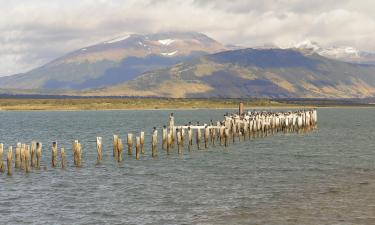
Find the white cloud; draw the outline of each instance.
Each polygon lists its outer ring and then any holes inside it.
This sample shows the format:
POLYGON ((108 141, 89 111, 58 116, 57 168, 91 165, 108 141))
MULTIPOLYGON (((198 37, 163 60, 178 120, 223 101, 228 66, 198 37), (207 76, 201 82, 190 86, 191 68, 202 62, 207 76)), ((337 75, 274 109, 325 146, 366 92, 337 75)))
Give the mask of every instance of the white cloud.
POLYGON ((369 0, 316 0, 312 1, 300 0, 153 0, 83 0, 79 1, 73 0, 14 0, 10 1, 0 0, 0 75, 7 75, 25 71, 47 62, 68 52, 92 44, 110 39, 125 33, 148 33, 172 30, 185 30, 203 32, 224 43, 252 46, 268 43, 274 43, 278 45, 287 45, 307 38, 318 41, 321 45, 349 45, 360 49, 375 51, 375 44, 372 40, 375 36, 375 15, 372 11, 375 7, 375 1, 369 0))

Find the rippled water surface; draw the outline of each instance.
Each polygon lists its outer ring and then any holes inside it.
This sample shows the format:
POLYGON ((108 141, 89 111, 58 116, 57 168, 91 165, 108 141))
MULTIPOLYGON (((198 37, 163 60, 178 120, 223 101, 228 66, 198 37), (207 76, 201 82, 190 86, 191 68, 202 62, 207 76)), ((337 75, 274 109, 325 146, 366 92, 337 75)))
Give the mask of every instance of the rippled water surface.
MULTIPOLYGON (((175 151, 168 157, 159 146, 157 159, 150 156, 150 132, 154 126, 159 127, 167 123, 170 111, 83 111, 61 112, 44 111, 38 112, 0 112, 0 142, 4 143, 5 147, 21 142, 29 143, 33 140, 41 141, 43 145, 43 161, 48 170, 35 170, 28 174, 15 170, 13 176, 0 175, 0 224, 226 224, 375 224, 374 193, 363 188, 372 187, 375 153, 375 109, 327 109, 318 109, 319 128, 308 134, 283 134, 237 143, 228 147, 211 147, 207 150, 185 150, 182 156, 175 151), (126 155, 123 163, 115 163, 112 157, 112 134, 119 134, 125 142, 127 132, 138 133, 142 128, 146 131, 146 154, 138 161, 126 155), (59 147, 66 147, 68 167, 64 169, 50 167, 50 148, 52 141, 57 141, 59 147), (83 147, 83 168, 72 168, 71 141, 79 138, 83 147), (102 136, 104 144, 104 162, 96 166, 95 136, 102 136), (354 200, 360 201, 354 210, 350 205, 354 200)), ((191 121, 221 120, 225 110, 175 110, 176 124, 184 124, 191 121)))

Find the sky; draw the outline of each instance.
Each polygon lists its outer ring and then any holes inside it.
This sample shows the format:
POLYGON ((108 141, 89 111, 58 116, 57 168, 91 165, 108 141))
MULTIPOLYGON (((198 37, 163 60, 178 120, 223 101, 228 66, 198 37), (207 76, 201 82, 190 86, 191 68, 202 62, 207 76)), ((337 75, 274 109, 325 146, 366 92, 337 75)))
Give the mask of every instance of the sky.
POLYGON ((323 46, 350 46, 367 51, 375 51, 375 1, 371 0, 121 0, 0 0, 0 76, 9 75, 24 72, 44 64, 71 51, 119 36, 123 34, 134 33, 140 33, 145 34, 166 31, 192 31, 201 32, 225 44, 233 44, 250 47, 272 44, 284 47, 308 39, 317 42, 323 46))

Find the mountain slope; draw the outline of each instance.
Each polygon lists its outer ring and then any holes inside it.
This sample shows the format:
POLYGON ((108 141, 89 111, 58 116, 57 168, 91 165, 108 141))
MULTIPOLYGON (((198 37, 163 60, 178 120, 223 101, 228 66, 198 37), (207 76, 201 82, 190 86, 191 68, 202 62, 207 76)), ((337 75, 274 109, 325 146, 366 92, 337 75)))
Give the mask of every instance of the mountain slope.
POLYGON ((293 47, 302 50, 308 50, 315 53, 328 58, 349 62, 365 64, 371 64, 375 65, 375 53, 368 52, 362 51, 359 50, 349 46, 342 47, 338 47, 334 46, 325 48, 321 46, 316 42, 310 41, 311 40, 306 40, 291 46, 293 47))
POLYGON ((191 58, 221 51, 226 49, 226 47, 203 34, 191 32, 179 33, 170 32, 168 33, 162 33, 146 35, 140 35, 136 34, 123 36, 101 43, 74 51, 43 66, 26 73, 0 78, 0 88, 29 89, 81 89, 110 86, 125 81, 130 80, 147 71, 173 65, 191 58))
POLYGON ((148 72, 133 80, 111 87, 85 92, 84 95, 115 95, 140 96, 187 97, 231 97, 235 98, 252 97, 314 97, 337 98, 366 97, 375 96, 375 66, 347 63, 326 58, 316 54, 307 53, 290 49, 245 49, 217 53, 205 56, 164 69, 148 72))

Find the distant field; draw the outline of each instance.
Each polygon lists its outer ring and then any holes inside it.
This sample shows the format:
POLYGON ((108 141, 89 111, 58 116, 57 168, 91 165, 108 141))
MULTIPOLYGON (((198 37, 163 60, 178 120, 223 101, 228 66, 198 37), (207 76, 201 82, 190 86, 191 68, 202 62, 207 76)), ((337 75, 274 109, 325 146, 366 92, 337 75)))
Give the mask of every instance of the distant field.
MULTIPOLYGON (((222 100, 214 99, 173 99, 129 98, 99 98, 59 99, 40 99, 18 98, 0 98, 0 110, 105 110, 128 109, 186 109, 209 108, 237 108, 239 103, 242 100, 232 99, 226 99, 222 100)), ((279 103, 275 101, 267 100, 244 100, 244 106, 254 106, 263 107, 270 106, 274 107, 281 106, 292 106, 291 104, 283 103, 279 103)))
POLYGON ((373 106, 371 105, 351 100, 307 100, 297 99, 291 100, 281 99, 277 100, 259 99, 249 99, 245 100, 235 99, 180 99, 146 98, 0 98, 0 110, 115 110, 138 109, 188 109, 211 108, 237 108, 240 101, 243 102, 245 107, 316 107, 339 106, 373 106))

